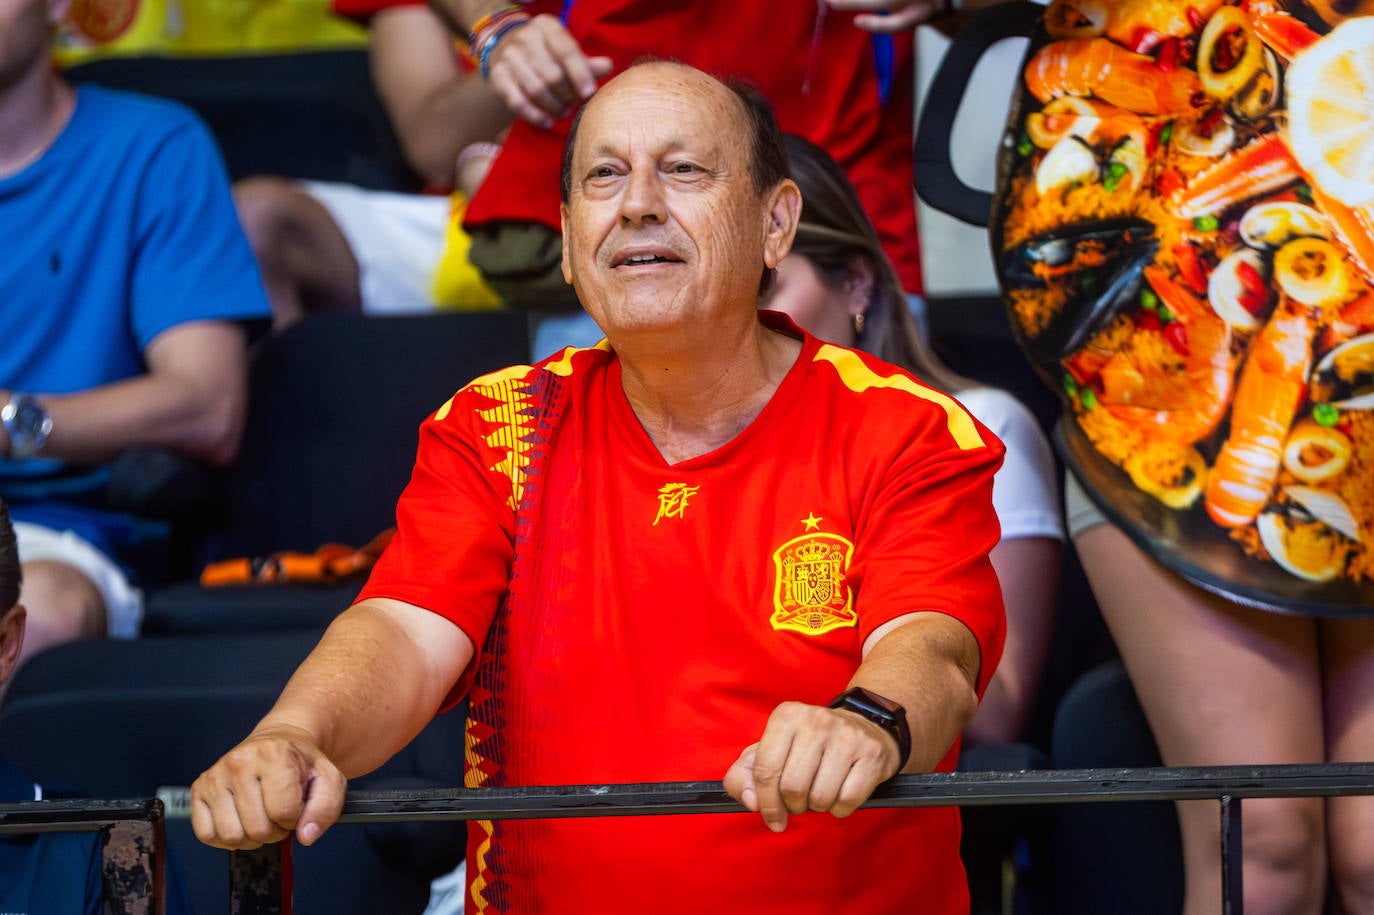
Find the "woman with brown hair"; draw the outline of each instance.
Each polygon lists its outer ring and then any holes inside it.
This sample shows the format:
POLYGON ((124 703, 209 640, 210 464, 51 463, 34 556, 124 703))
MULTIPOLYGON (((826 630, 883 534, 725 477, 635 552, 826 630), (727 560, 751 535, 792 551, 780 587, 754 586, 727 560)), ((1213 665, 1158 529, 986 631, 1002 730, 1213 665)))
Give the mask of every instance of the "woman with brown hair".
POLYGON ((936 356, 911 315, 906 296, 852 185, 836 162, 821 147, 789 134, 785 139, 793 177, 803 193, 801 220, 790 254, 779 264, 775 281, 761 300, 761 307, 785 312, 801 327, 823 340, 868 352, 905 369, 930 386, 952 393, 1007 445, 1006 459, 995 478, 993 499, 1002 527, 1002 539, 990 555, 1001 581, 1009 625, 1003 659, 965 736, 972 743, 999 743, 1020 740, 1032 709, 1050 636, 1063 536, 1055 469, 1048 443, 1030 411, 1008 393, 959 376, 936 356))

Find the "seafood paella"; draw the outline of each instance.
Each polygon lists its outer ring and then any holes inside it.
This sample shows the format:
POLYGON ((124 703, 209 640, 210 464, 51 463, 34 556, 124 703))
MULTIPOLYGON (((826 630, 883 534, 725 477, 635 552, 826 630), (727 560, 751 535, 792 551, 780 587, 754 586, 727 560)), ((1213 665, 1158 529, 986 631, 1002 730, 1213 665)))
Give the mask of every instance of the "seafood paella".
POLYGON ((1062 432, 1077 463, 1097 465, 1081 475, 1098 501, 1111 508, 1113 487, 1149 510, 1115 513, 1155 527, 1148 535, 1180 555, 1200 542, 1228 553, 1225 574, 1276 582, 1279 596, 1298 594, 1302 605, 1355 601, 1369 607, 1374 590, 1374 0, 1303 4, 1265 0, 1053 0, 1024 66, 1024 85, 1002 150, 994 242, 1011 320, 1025 350, 1069 406, 1062 432))

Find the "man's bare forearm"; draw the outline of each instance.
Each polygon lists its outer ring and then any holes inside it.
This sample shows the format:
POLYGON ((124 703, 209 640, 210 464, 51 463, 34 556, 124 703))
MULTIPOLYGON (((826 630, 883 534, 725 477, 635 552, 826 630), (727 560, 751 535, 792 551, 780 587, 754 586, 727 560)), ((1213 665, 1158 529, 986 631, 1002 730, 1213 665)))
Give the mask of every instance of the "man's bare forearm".
MULTIPOLYGON (((349 778, 374 770, 410 741, 434 715, 457 676, 471 659, 471 643, 461 636, 458 641, 435 636, 436 628, 418 631, 392 611, 395 601, 366 601, 345 611, 332 623, 319 643, 292 677, 276 704, 253 732, 257 734, 283 727, 302 731, 349 778)), ((434 616, 432 623, 457 631, 449 622, 434 616)))
POLYGON ((904 772, 929 772, 941 761, 977 708, 976 685, 979 668, 979 650, 975 638, 965 625, 944 613, 926 612, 910 615, 874 640, 849 685, 860 686, 899 703, 906 709, 912 740, 912 751, 904 772))

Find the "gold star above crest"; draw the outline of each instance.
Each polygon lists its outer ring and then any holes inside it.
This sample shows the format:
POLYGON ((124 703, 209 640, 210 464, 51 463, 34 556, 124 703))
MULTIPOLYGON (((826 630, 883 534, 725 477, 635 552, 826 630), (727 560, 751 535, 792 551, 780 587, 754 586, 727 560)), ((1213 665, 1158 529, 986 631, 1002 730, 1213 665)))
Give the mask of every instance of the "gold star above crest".
POLYGON ((822 519, 822 518, 815 516, 814 513, 809 513, 807 518, 803 519, 802 522, 808 532, 809 531, 817 530, 822 519))

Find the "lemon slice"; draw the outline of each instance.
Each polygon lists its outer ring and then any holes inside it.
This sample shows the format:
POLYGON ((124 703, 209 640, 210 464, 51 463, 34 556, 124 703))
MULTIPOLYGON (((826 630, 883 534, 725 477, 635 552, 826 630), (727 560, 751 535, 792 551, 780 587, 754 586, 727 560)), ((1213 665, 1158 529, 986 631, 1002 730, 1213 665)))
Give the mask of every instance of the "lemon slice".
POLYGON ((1351 208, 1374 202, 1374 16, 1348 20, 1293 59, 1287 73, 1288 127, 1290 148, 1297 161, 1324 192, 1351 208))

